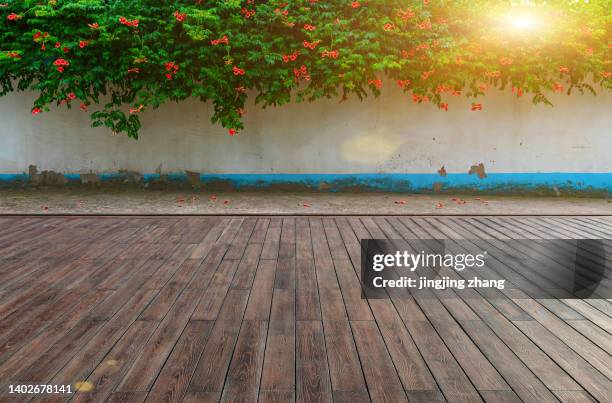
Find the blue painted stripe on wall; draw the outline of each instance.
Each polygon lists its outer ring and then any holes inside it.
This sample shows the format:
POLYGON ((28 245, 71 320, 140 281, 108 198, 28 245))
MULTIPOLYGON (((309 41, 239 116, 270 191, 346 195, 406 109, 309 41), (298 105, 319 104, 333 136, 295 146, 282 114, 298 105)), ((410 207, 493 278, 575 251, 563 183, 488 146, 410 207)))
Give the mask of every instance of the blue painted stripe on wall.
POLYGON ((435 174, 404 174, 394 173, 390 174, 202 174, 201 179, 203 183, 218 181, 225 181, 230 182, 237 188, 259 187, 264 188, 279 184, 295 184, 317 189, 322 182, 329 185, 331 190, 340 190, 350 188, 367 188, 376 190, 397 191, 430 191, 436 183, 440 183, 443 189, 464 188, 483 190, 502 190, 519 189, 532 190, 540 187, 579 190, 597 189, 612 192, 612 173, 494 173, 488 174, 487 178, 481 179, 474 175, 466 174, 449 174, 445 177, 435 174))
MULTIPOLYGON (((201 182, 206 183, 223 182, 230 183, 235 189, 254 188, 267 188, 277 185, 295 185, 319 190, 321 183, 327 184, 326 189, 333 191, 356 189, 365 189, 385 191, 429 191, 438 183, 442 185, 442 189, 470 189, 488 191, 521 190, 533 190, 539 188, 554 188, 580 191, 593 190, 612 192, 612 172, 608 173, 490 173, 485 179, 479 179, 476 175, 462 174, 449 174, 445 177, 435 174, 370 173, 360 174, 201 174, 201 182)), ((0 182, 24 182, 28 180, 28 174, 0 174, 0 182)), ((121 173, 104 173, 99 175, 102 181, 124 179, 128 175, 121 173)), ((187 181, 187 175, 183 173, 171 173, 166 176, 171 181, 183 182, 187 181)), ((160 174, 143 174, 143 181, 150 182, 159 179, 160 174)), ((64 174, 69 181, 79 181, 80 174, 64 174)))
POLYGON ((0 181, 3 182, 16 182, 27 181, 28 179, 28 175, 26 174, 0 174, 0 181))

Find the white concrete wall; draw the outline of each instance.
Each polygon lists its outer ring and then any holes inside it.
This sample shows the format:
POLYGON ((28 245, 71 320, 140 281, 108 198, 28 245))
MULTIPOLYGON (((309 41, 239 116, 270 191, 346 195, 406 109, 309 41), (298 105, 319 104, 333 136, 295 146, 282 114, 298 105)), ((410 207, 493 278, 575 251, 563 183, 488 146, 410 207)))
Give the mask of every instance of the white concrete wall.
POLYGON ((194 101, 168 105, 160 109, 143 113, 141 137, 138 141, 122 136, 114 136, 105 128, 91 129, 88 114, 77 110, 58 110, 32 117, 30 113, 32 94, 12 94, 0 99, 0 174, 26 172, 28 165, 34 164, 41 170, 53 170, 65 173, 114 172, 123 169, 153 174, 161 165, 162 173, 189 170, 206 173, 433 173, 444 164, 448 172, 465 173, 471 164, 483 162, 489 172, 612 172, 612 93, 599 88, 597 97, 590 94, 570 96, 556 95, 552 97, 555 107, 534 106, 528 96, 517 100, 508 93, 497 93, 479 101, 484 104, 483 112, 471 112, 469 99, 451 98, 449 111, 445 113, 430 105, 414 105, 408 95, 402 95, 394 84, 389 83, 380 99, 371 98, 362 103, 355 99, 341 104, 336 100, 299 104, 264 110, 251 106, 245 118, 247 128, 239 136, 230 137, 225 129, 210 124, 211 106, 194 101))

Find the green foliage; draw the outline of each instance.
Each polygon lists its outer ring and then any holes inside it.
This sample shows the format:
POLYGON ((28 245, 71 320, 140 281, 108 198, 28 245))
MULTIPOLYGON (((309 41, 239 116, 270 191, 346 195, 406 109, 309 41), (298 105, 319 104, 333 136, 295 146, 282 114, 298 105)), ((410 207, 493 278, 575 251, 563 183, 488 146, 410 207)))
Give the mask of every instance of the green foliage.
MULTIPOLYGON (((535 103, 549 103, 548 92, 594 91, 593 86, 611 89, 610 0, 509 1, 495 0, 358 0, 299 0, 295 1, 237 0, 212 1, 106 0, 10 0, 0 5, 0 96, 16 90, 34 90, 38 95, 32 110, 33 114, 48 110, 54 104, 90 110, 94 126, 105 126, 136 139, 140 125, 138 114, 146 109, 192 97, 214 103, 213 120, 234 131, 243 128, 241 117, 248 94, 254 94, 256 101, 264 107, 321 98, 378 95, 385 77, 396 81, 415 103, 432 102, 446 111, 451 96, 479 97, 492 88, 507 89, 516 95, 531 94, 535 103)), ((482 104, 473 104, 474 111, 482 108, 482 104)))

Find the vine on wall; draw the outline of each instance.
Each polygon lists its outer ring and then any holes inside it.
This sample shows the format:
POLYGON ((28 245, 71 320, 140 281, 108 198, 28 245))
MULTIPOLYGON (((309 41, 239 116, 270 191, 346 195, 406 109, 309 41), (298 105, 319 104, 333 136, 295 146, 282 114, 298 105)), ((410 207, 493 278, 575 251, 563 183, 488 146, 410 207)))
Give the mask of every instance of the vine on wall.
POLYGON ((612 88, 610 25, 612 19, 609 0, 512 1, 492 0, 313 0, 279 1, 256 0, 186 1, 136 0, 10 0, 4 3, 0 0, 0 96, 18 90, 34 90, 38 96, 31 111, 33 115, 49 111, 51 105, 75 107, 91 114, 93 126, 107 126, 114 132, 137 138, 140 125, 139 114, 146 109, 193 97, 214 104, 213 122, 220 122, 232 136, 241 130, 247 94, 255 94, 257 103, 266 106, 336 97, 341 101, 352 95, 362 98, 383 91, 383 78, 391 78, 414 103, 432 102, 443 112, 451 108, 453 96, 473 97, 472 111, 487 109, 477 98, 493 88, 506 90, 515 97, 530 95, 535 103, 550 103, 547 97, 550 92, 591 91, 612 88))

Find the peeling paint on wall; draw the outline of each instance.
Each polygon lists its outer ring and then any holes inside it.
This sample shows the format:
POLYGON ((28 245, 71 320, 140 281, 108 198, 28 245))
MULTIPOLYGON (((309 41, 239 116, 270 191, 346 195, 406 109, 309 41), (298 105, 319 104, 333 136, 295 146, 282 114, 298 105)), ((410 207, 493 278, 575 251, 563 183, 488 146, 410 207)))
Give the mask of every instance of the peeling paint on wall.
POLYGON ((471 175, 475 174, 479 177, 477 178, 483 179, 487 177, 487 175, 485 171, 485 167, 483 163, 479 163, 481 164, 473 165, 471 166, 468 173, 471 175))
POLYGON ((491 173, 482 178, 473 174, 448 173, 444 178, 437 174, 242 174, 209 174, 190 172, 159 174, 143 174, 131 172, 90 174, 63 174, 47 171, 39 172, 35 169, 31 169, 30 174, 0 174, 0 187, 15 187, 92 186, 109 188, 118 187, 140 187, 152 189, 183 188, 230 191, 251 190, 308 191, 322 192, 380 192, 429 193, 499 194, 512 195, 523 194, 561 196, 586 196, 609 197, 612 193, 612 173, 491 173))

